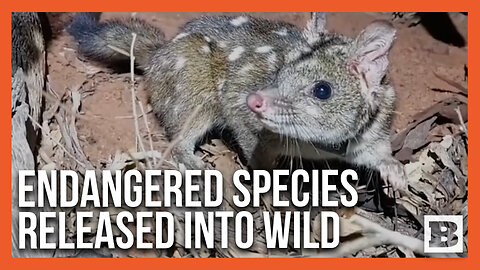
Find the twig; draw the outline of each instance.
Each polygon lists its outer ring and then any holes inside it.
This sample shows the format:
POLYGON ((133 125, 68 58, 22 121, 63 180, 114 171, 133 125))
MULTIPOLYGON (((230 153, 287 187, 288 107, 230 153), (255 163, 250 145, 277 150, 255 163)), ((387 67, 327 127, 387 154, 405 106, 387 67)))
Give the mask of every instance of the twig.
POLYGON ((51 140, 58 146, 69 156, 74 160, 81 166, 86 169, 86 165, 80 161, 72 154, 59 142, 54 139, 47 133, 45 131, 41 125, 34 119, 29 114, 28 116, 29 118, 35 126, 36 126, 41 130, 43 135, 44 135, 49 139, 51 140))
MULTIPOLYGON (((133 116, 131 115, 126 115, 122 116, 115 116, 115 119, 133 119, 133 116)), ((147 113, 145 114, 149 114, 152 110, 149 110, 145 112, 147 113)), ((98 115, 93 115, 93 116, 98 117, 103 117, 98 115)), ((144 115, 140 115, 139 118, 142 118, 143 116, 144 115)), ((140 102, 139 100, 138 102, 140 102)))
POLYGON ((455 108, 455 112, 457 113, 460 123, 461 127, 465 133, 468 139, 468 132, 463 119, 461 112, 459 107, 458 106, 455 108))
MULTIPOLYGON (((137 100, 135 92, 134 63, 135 65, 134 47, 137 35, 136 33, 132 33, 132 40, 130 50, 130 72, 131 88, 132 110, 134 121, 135 134, 136 134, 135 138, 136 150, 138 150, 138 146, 140 146, 140 150, 145 153, 145 150, 142 139, 140 135, 140 133, 136 108, 136 100, 137 100)), ((147 167, 151 169, 151 165, 149 159, 146 159, 147 167)))
MULTIPOLYGON (((53 102, 54 102, 53 107, 56 107, 56 109, 60 108, 64 110, 66 113, 67 114, 72 114, 71 109, 72 108, 68 108, 63 102, 62 104, 61 98, 54 95, 45 91, 44 90, 42 94, 44 98, 53 102)), ((80 114, 76 114, 75 117, 89 120, 89 117, 80 114)), ((94 115, 92 116, 99 117, 101 116, 94 115)))
MULTIPOLYGON (((151 152, 155 151, 153 149, 153 145, 152 134, 148 124, 148 120, 143 106, 141 102, 137 99, 138 104, 142 114, 144 120, 144 124, 146 128, 149 142, 150 150, 151 152)), ((156 157, 154 155, 153 157, 153 166, 156 167, 157 161, 156 157)))
POLYGON ((423 241, 413 237, 402 234, 398 232, 387 229, 372 221, 357 214, 353 214, 349 219, 352 223, 361 227, 361 232, 364 237, 362 237, 349 241, 340 244, 335 250, 327 252, 321 252, 318 257, 344 257, 353 254, 370 247, 375 247, 383 245, 392 245, 401 246, 413 251, 414 253, 429 257, 459 257, 455 254, 437 254, 433 253, 429 254, 425 254, 423 248, 423 241))
POLYGON ((468 95, 468 89, 460 84, 452 80, 446 78, 434 72, 434 75, 439 79, 456 88, 458 91, 447 90, 441 89, 431 89, 434 90, 443 91, 457 93, 455 94, 460 94, 466 96, 468 95))
POLYGON ((126 51, 122 49, 112 45, 108 45, 106 46, 113 50, 128 57, 130 57, 130 54, 126 51))

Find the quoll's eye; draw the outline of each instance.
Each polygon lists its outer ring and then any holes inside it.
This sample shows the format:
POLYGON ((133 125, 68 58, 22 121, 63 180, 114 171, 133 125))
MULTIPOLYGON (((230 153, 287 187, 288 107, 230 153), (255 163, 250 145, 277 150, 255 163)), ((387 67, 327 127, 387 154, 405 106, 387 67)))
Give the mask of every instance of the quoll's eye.
POLYGON ((330 98, 332 91, 331 87, 329 83, 325 81, 321 81, 315 84, 313 92, 316 98, 324 100, 330 98))

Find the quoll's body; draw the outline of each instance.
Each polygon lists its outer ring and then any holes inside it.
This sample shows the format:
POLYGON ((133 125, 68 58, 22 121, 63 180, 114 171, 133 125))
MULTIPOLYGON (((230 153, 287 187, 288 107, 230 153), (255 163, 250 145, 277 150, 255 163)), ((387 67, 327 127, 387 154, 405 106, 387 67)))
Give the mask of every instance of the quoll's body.
POLYGON ((89 58, 109 64, 117 64, 129 59, 111 47, 129 51, 133 31, 138 35, 134 53, 137 65, 144 71, 152 105, 156 114, 164 126, 169 138, 176 138, 194 111, 199 111, 192 124, 186 128, 185 139, 173 149, 174 158, 189 168, 205 168, 205 163, 194 154, 195 146, 209 130, 229 128, 250 166, 257 168, 270 168, 278 155, 290 155, 313 159, 342 158, 350 162, 379 170, 383 178, 397 188, 404 188, 406 181, 402 165, 391 156, 389 137, 390 120, 395 96, 392 88, 385 79, 388 63, 388 52, 395 36, 395 31, 389 24, 378 22, 371 24, 355 40, 324 31, 325 20, 324 15, 314 15, 306 28, 302 30, 286 23, 269 21, 248 16, 228 17, 204 17, 187 23, 182 32, 170 41, 165 41, 161 32, 141 21, 134 19, 125 22, 115 21, 99 23, 96 15, 81 13, 76 16, 69 30, 79 43, 79 52, 89 58))

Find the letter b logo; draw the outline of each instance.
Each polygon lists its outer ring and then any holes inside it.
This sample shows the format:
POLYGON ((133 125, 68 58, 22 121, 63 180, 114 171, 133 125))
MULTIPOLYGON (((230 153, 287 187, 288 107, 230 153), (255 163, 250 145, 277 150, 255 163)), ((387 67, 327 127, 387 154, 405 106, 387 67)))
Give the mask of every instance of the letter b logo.
POLYGON ((424 253, 463 253, 463 215, 424 215, 424 226, 425 230, 424 241, 424 253), (440 227, 440 241, 442 244, 442 246, 432 246, 431 239, 432 241, 432 229, 431 225, 436 222, 440 227), (455 231, 449 231, 449 229, 441 224, 446 222, 455 224, 455 231), (452 234, 456 236, 458 240, 454 245, 449 246, 449 242, 448 240, 452 234))

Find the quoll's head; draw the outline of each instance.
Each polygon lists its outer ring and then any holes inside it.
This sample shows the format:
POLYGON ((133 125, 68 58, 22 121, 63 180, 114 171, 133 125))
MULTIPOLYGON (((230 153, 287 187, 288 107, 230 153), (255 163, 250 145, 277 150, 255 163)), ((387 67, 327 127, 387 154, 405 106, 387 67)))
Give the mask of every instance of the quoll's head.
POLYGON ((277 133, 294 138, 328 144, 335 144, 354 137, 359 131, 377 111, 386 89, 383 85, 388 66, 388 53, 395 37, 395 29, 387 22, 374 22, 364 29, 354 40, 341 36, 324 33, 318 34, 310 29, 305 30, 308 49, 302 48, 301 52, 287 61, 284 67, 279 71, 275 83, 267 88, 250 94, 246 101, 249 108, 267 128, 277 133))

